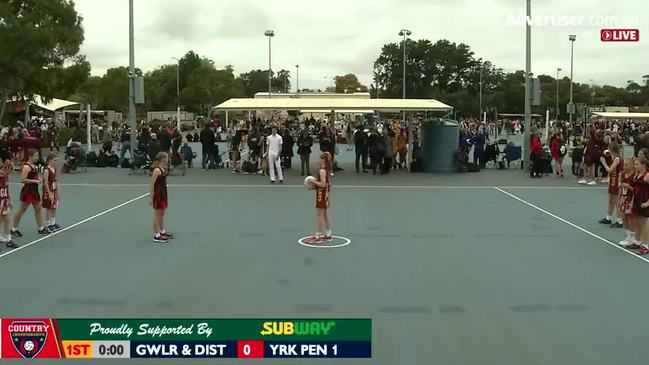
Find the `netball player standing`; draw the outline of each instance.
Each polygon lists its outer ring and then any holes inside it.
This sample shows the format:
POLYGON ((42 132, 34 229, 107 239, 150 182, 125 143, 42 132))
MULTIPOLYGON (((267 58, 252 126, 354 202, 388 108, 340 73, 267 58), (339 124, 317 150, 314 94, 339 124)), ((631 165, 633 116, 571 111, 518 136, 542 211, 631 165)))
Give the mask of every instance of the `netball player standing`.
POLYGON ((305 242, 309 244, 316 244, 333 240, 332 236, 331 221, 329 213, 331 189, 332 155, 328 152, 323 152, 320 156, 320 168, 318 178, 315 183, 316 191, 317 232, 315 236, 308 238, 305 242))
POLYGON ((641 242, 638 253, 638 255, 645 255, 649 253, 649 248, 647 238, 647 217, 649 217, 649 176, 647 170, 649 165, 649 161, 647 159, 638 157, 635 162, 636 172, 636 177, 632 185, 633 189, 633 196, 632 213, 636 218, 635 232, 636 240, 641 242))
POLYGON ((153 224, 154 236, 153 241, 159 243, 166 243, 170 239, 174 238, 173 234, 166 232, 164 225, 164 215, 168 207, 168 203, 166 179, 166 169, 169 159, 168 154, 164 152, 160 152, 155 158, 152 168, 152 176, 150 186, 150 193, 151 199, 150 203, 154 209, 153 224))
POLYGON ((20 199, 21 203, 14 217, 14 225, 11 231, 12 236, 20 237, 24 236, 18 229, 21 219, 23 215, 30 205, 34 207, 35 216, 38 227, 38 233, 46 235, 52 233, 43 225, 43 218, 41 212, 41 200, 39 192, 39 187, 41 180, 38 175, 38 170, 35 165, 38 160, 38 155, 36 150, 31 149, 27 151, 25 156, 26 160, 21 170, 21 181, 24 184, 20 194, 20 199))
POLYGON ((607 224, 612 226, 610 228, 623 228, 622 219, 618 214, 617 221, 611 225, 613 215, 619 196, 619 181, 623 166, 622 160, 620 156, 620 146, 615 142, 610 142, 609 149, 613 160, 610 166, 607 162, 605 157, 601 157, 600 161, 609 175, 608 190, 608 199, 607 216, 599 221, 600 224, 607 224))
POLYGON ((13 163, 9 160, 8 160, 0 166, 0 221, 3 227, 3 233, 1 237, 0 242, 5 243, 8 248, 16 248, 18 247, 13 241, 11 237, 10 228, 9 216, 12 204, 9 192, 9 175, 13 169, 13 163))
POLYGON ((42 205, 46 210, 46 226, 51 232, 59 230, 61 227, 56 222, 56 211, 58 207, 59 199, 58 181, 56 168, 57 156, 56 154, 50 154, 47 158, 46 162, 47 166, 44 171, 43 182, 43 194, 42 205))

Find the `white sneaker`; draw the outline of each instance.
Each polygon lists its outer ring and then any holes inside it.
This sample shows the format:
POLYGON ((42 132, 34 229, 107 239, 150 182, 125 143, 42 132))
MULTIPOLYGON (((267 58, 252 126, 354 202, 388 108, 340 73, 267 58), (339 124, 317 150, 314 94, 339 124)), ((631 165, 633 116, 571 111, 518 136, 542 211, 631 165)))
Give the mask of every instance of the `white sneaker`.
POLYGON ((631 245, 631 241, 630 243, 628 239, 627 239, 625 239, 623 240, 618 243, 619 246, 627 248, 625 247, 627 247, 631 245))
POLYGON ((592 186, 596 185, 597 183, 595 181, 591 181, 587 183, 587 185, 592 186))
POLYGON ((576 183, 581 184, 583 185, 588 183, 585 179, 581 179, 583 180, 580 180, 576 183))
POLYGON ((599 182, 603 183, 607 183, 610 181, 607 179, 603 179, 599 182))

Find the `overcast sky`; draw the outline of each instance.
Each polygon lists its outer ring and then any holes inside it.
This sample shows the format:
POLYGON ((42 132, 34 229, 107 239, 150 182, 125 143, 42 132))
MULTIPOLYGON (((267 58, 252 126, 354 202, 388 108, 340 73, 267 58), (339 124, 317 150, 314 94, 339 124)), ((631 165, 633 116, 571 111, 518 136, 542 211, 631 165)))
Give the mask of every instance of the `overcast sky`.
MULTIPOLYGON (((329 85, 331 76, 354 72, 366 86, 371 83, 372 66, 383 44, 401 40, 397 34, 402 27, 413 31, 412 38, 435 41, 444 38, 452 42, 468 44, 478 57, 491 61, 506 71, 524 69, 525 26, 510 24, 525 15, 525 0, 216 0, 135 0, 136 66, 147 71, 166 63, 173 63, 170 57, 180 57, 190 50, 214 60, 217 66, 233 65, 237 74, 254 69, 268 69, 268 40, 263 34, 266 29, 274 29, 276 36, 272 39, 273 70, 287 69, 294 73, 296 64, 300 64, 300 88, 323 88, 329 85)), ((556 67, 562 67, 562 75, 570 75, 570 49, 569 34, 576 34, 575 53, 575 80, 579 82, 625 86, 628 80, 642 81, 642 76, 649 74, 649 0, 532 0, 532 13, 536 24, 533 28, 532 69, 534 74, 556 74, 556 67), (605 43, 600 40, 601 28, 640 28, 640 42, 624 43, 605 43), (564 24, 568 19, 561 16, 584 20, 582 25, 572 26, 564 24), (597 26, 602 21, 618 22, 609 26, 597 26)), ((84 18, 85 40, 81 52, 87 56, 93 67, 93 75, 102 75, 108 68, 128 65, 128 0, 76 0, 77 9, 84 18)))

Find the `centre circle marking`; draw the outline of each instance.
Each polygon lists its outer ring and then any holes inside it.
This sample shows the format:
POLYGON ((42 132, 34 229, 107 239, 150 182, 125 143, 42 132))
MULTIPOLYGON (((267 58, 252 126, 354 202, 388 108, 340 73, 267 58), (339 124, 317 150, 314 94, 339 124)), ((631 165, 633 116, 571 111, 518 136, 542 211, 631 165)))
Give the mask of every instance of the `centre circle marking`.
POLYGON ((311 248, 324 249, 329 249, 343 247, 349 245, 352 241, 348 238, 340 236, 332 236, 333 239, 343 240, 343 243, 339 244, 331 245, 326 245, 329 243, 317 244, 309 244, 303 241, 313 236, 308 236, 298 239, 298 243, 303 246, 311 248))

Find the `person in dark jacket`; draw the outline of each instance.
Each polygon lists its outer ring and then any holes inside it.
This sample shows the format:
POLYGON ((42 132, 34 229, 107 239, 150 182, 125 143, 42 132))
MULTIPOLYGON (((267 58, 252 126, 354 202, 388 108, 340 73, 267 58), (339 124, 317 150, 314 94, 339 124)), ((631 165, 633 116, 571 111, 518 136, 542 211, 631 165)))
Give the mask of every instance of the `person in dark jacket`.
POLYGON ((370 135, 368 138, 368 148, 370 160, 370 168, 373 172, 374 175, 376 175, 377 167, 380 171, 381 167, 381 162, 385 153, 385 149, 384 142, 382 137, 377 131, 375 127, 372 127, 370 135))
POLYGON ((209 166, 213 165, 215 161, 214 154, 216 140, 214 132, 210 125, 211 124, 205 124, 204 128, 201 131, 200 136, 200 140, 202 148, 202 170, 209 168, 209 166))
POLYGON ((362 170, 364 174, 368 172, 366 168, 367 164, 368 154, 368 134, 360 127, 355 133, 353 137, 355 148, 356 157, 355 160, 355 165, 356 173, 360 173, 359 164, 359 159, 362 163, 362 170))
POLYGON ((126 122, 123 126, 122 133, 120 138, 121 144, 121 148, 119 160, 119 166, 123 166, 122 165, 127 149, 129 152, 130 156, 132 156, 131 144, 130 140, 131 134, 131 129, 130 127, 126 122))
POLYGON ((381 171, 381 175, 388 174, 392 166, 392 139, 394 138, 394 134, 392 130, 388 127, 386 127, 383 132, 383 139, 385 150, 383 158, 383 165, 381 171))
POLYGON ((290 169, 292 164, 292 158, 294 155, 293 149, 294 147, 294 140, 289 130, 288 129, 284 129, 281 134, 283 143, 282 144, 282 149, 281 153, 282 165, 284 169, 290 169))
POLYGON ((321 152, 329 152, 333 158, 332 162, 333 162, 333 171, 338 171, 336 161, 335 146, 336 140, 335 142, 335 137, 332 132, 329 126, 326 125, 322 127, 321 132, 319 138, 320 148, 321 152))
POLYGON ((304 128, 301 132, 297 140, 298 148, 297 152, 300 157, 301 163, 301 176, 310 175, 310 155, 312 152, 313 141, 312 137, 308 134, 308 129, 304 128))
POLYGON ((474 163, 478 165, 482 168, 484 168, 486 163, 484 160, 484 156, 485 146, 489 139, 488 135, 485 131, 483 126, 480 126, 478 132, 472 136, 472 140, 474 147, 473 157, 474 163))
POLYGON ((163 151, 169 154, 171 150, 171 146, 172 144, 171 139, 171 135, 166 128, 162 127, 164 128, 160 128, 159 132, 156 133, 157 137, 158 140, 163 151))
POLYGON ((148 145, 148 148, 147 153, 149 157, 151 160, 155 159, 158 154, 163 151, 161 144, 158 139, 156 134, 155 133, 151 133, 150 138, 151 136, 151 139, 148 145))
POLYGON ((321 152, 329 152, 333 157, 335 154, 335 143, 333 134, 331 133, 331 129, 327 126, 323 126, 319 138, 320 148, 321 152))

